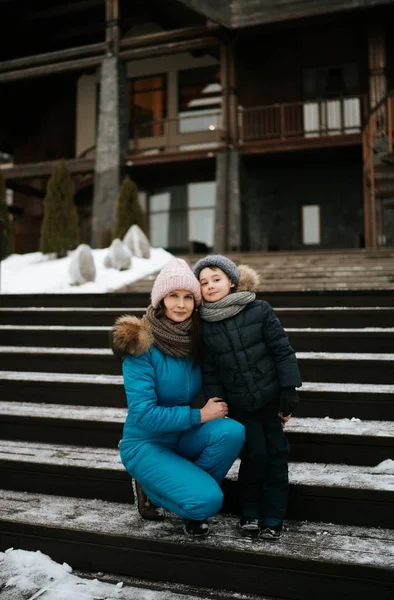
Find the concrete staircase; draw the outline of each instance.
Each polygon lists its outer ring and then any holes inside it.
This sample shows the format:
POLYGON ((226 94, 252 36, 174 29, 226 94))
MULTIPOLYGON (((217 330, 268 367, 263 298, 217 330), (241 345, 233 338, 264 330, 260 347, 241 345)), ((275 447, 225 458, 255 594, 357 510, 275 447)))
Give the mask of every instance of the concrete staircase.
MULTIPOLYGON (((237 264, 247 264, 254 268, 260 275, 259 292, 284 291, 329 290, 351 290, 394 289, 394 248, 375 250, 326 250, 279 252, 243 253, 225 254, 237 264)), ((155 276, 150 276, 133 284, 132 292, 148 293, 151 289, 155 276)), ((204 255, 181 255, 192 266, 204 255)))
POLYGON ((348 598, 391 600, 394 596, 394 468, 388 459, 394 460, 394 303, 391 291, 364 292, 271 292, 271 300, 297 351, 304 383, 300 391, 301 407, 286 429, 292 448, 290 500, 286 533, 277 545, 239 536, 236 525, 239 502, 236 479, 237 462, 222 485, 225 493, 224 512, 213 519, 213 533, 206 540, 192 541, 183 536, 180 520, 169 515, 162 525, 140 521, 133 504, 132 482, 119 461, 117 446, 126 412, 120 365, 108 350, 108 331, 116 315, 129 312, 140 316, 148 302, 148 295, 0 297, 0 549, 14 548, 39 549, 58 561, 92 572, 106 571, 155 581, 174 582, 211 589, 213 599, 217 590, 282 599, 303 600, 314 595, 321 600, 348 598))

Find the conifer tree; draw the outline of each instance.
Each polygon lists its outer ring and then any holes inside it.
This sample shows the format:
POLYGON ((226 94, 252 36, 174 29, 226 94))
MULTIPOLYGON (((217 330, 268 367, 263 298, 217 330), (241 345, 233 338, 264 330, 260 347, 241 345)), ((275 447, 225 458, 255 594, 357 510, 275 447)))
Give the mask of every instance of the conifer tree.
POLYGON ((135 224, 138 225, 146 234, 146 222, 145 215, 139 203, 138 196, 138 189, 134 181, 133 181, 127 176, 123 181, 121 185, 117 202, 117 206, 115 224, 113 235, 113 239, 117 238, 122 239, 131 226, 135 224))
POLYGON ((0 260, 3 260, 13 252, 13 239, 10 216, 6 202, 6 188, 3 174, 0 169, 0 218, 2 222, 0 224, 0 260))
POLYGON ((73 199, 73 183, 69 173, 66 161, 62 160, 55 165, 51 178, 48 183, 46 195, 44 201, 44 215, 41 229, 40 250, 43 254, 56 253, 57 257, 61 257, 65 256, 68 250, 72 250, 78 246, 80 238, 80 234, 78 222, 78 214, 73 199))

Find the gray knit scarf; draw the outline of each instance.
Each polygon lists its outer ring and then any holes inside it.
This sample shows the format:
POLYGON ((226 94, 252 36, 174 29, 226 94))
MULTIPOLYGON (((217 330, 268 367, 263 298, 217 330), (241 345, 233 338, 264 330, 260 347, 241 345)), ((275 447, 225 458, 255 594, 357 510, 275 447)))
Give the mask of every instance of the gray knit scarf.
POLYGON ((199 312, 200 316, 204 321, 213 322, 220 321, 235 316, 244 309, 246 305, 252 302, 256 299, 256 294, 252 292, 244 291, 240 292, 237 292, 230 294, 215 302, 206 302, 200 307, 199 312))
POLYGON ((182 357, 190 356, 192 351, 192 340, 191 336, 192 322, 192 317, 181 323, 177 323, 168 318, 164 315, 160 317, 156 316, 156 310, 150 305, 147 309, 146 313, 144 317, 149 323, 154 337, 154 343, 157 348, 164 353, 174 357, 182 357))

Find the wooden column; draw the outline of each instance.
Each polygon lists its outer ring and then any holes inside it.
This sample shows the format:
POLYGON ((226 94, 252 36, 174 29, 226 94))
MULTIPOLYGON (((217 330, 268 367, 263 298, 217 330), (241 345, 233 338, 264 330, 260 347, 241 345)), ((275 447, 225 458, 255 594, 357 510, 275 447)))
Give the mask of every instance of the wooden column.
POLYGON ((370 123, 370 154, 369 169, 370 191, 368 211, 369 214, 364 214, 365 224, 365 229, 369 229, 369 218, 370 220, 370 236, 366 236, 366 246, 376 248, 377 244, 377 211, 375 193, 374 158, 373 151, 376 141, 380 139, 386 135, 387 127, 387 103, 383 101, 387 95, 387 72, 386 49, 385 31, 382 25, 371 24, 368 34, 368 53, 369 75, 369 105, 370 110, 375 109, 373 119, 370 123))
POLYGON ((236 76, 234 48, 230 41, 221 43, 220 63, 222 95, 222 141, 224 145, 223 150, 217 153, 216 162, 216 180, 217 186, 215 232, 215 252, 225 252, 231 250, 239 250, 241 245, 240 202, 239 173, 239 158, 237 149, 238 135, 238 104, 235 89, 235 80, 236 76))
POLYGON ((115 219, 116 203, 123 174, 122 161, 127 151, 128 141, 128 127, 126 77, 125 64, 119 60, 118 0, 106 0, 106 55, 102 62, 100 80, 100 95, 95 167, 92 230, 92 247, 103 247, 110 243, 115 219))

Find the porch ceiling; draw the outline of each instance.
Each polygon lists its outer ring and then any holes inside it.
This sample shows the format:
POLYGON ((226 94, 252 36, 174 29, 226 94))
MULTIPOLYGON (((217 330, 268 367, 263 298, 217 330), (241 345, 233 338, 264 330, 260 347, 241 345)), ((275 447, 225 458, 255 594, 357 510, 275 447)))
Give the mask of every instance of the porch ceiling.
MULTIPOLYGON (((3 60, 27 56, 105 41, 105 0, 53 0, 49 3, 45 0, 18 0, 0 0, 0 55, 3 60)), ((165 31, 182 27, 204 24, 207 18, 176 0, 148 0, 119 0, 120 28, 121 36, 125 35, 132 26, 153 22, 165 31)))
POLYGON ((359 9, 382 5, 394 4, 394 0, 179 0, 180 2, 216 22, 229 28, 236 29, 261 24, 266 24, 289 20, 321 15, 353 9, 359 9))

